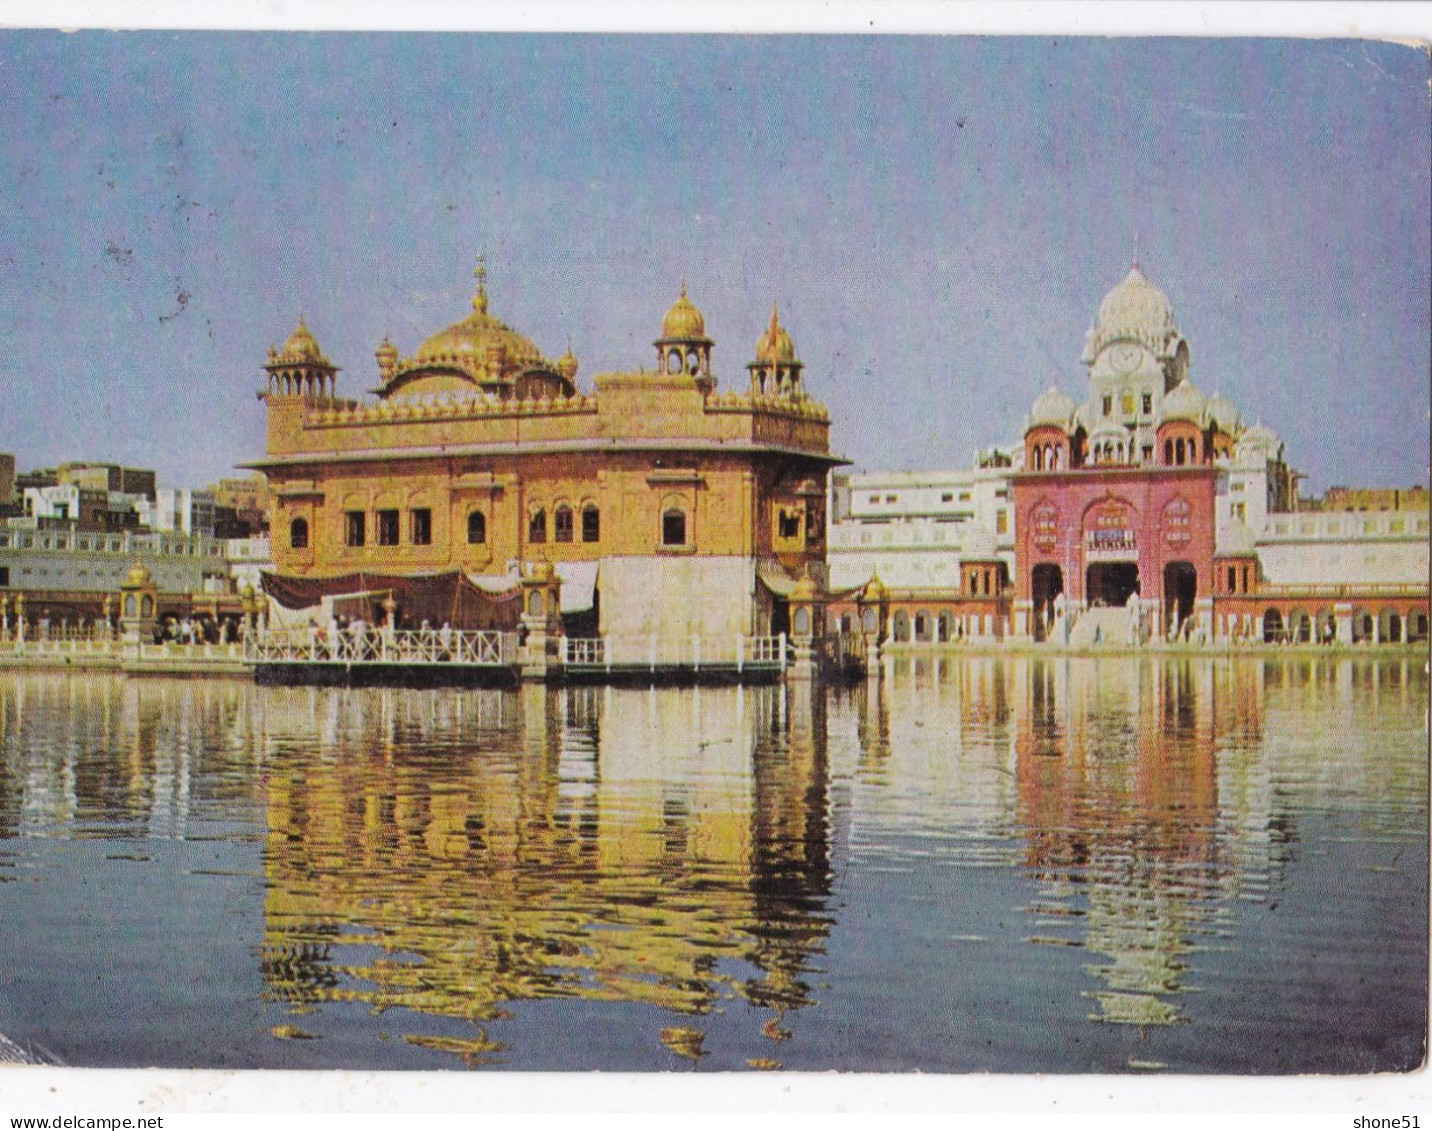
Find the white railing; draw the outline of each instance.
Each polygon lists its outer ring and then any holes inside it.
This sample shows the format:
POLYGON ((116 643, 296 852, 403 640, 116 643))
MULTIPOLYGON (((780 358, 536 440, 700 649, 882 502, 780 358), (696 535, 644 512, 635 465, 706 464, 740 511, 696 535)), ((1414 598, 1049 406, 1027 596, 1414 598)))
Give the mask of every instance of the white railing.
POLYGON ((563 664, 570 666, 579 666, 592 667, 605 666, 607 661, 607 650, 605 638, 577 638, 563 637, 563 664))
POLYGON ((242 661, 245 656, 243 646, 237 643, 220 644, 216 643, 192 644, 178 642, 148 643, 135 644, 115 638, 65 639, 29 639, 22 641, 10 636, 0 641, 0 654, 33 657, 109 656, 123 658, 194 660, 204 659, 242 661))
POLYGON ((665 668, 688 668, 694 671, 715 668, 742 670, 784 670, 787 662, 786 635, 751 637, 737 635, 724 642, 720 639, 696 635, 683 637, 632 637, 564 638, 562 658, 565 665, 575 669, 646 668, 650 670, 665 668))
POLYGON ((328 632, 312 628, 268 630, 250 635, 245 642, 244 657, 249 663, 454 664, 477 666, 507 666, 517 662, 516 634, 482 630, 475 631, 459 630, 374 631, 356 635, 345 632, 328 632))

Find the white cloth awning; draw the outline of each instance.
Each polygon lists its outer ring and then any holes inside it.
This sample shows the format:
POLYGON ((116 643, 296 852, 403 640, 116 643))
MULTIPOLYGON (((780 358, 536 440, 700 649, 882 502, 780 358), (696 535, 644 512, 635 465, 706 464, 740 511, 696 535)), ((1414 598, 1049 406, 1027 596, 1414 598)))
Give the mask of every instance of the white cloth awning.
POLYGON ((481 575, 470 573, 466 574, 470 583, 483 592, 491 594, 501 594, 509 592, 517 588, 521 582, 519 576, 513 573, 498 575, 481 575))
POLYGON ((595 604, 595 594, 599 563, 595 561, 555 562, 556 571, 561 580, 560 611, 564 614, 584 612, 592 609, 595 604))
MULTIPOLYGON (((562 582, 560 611, 565 614, 589 611, 595 606, 595 593, 599 563, 595 561, 554 562, 556 571, 562 582)), ((508 593, 520 586, 521 578, 516 572, 497 575, 481 575, 468 573, 468 580, 476 587, 486 593, 497 595, 508 593)))

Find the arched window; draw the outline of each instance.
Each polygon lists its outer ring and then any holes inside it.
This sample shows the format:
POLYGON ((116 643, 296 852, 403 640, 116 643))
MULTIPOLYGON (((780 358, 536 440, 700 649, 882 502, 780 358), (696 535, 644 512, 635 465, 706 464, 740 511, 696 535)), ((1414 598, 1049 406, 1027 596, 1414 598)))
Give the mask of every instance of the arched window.
POLYGON ((582 508, 581 521, 582 541, 586 543, 593 543, 600 541, 600 518, 598 508, 593 504, 587 504, 582 508))
POLYGON ((662 544, 668 546, 681 546, 686 544, 686 516, 680 509, 672 508, 664 512, 662 523, 662 544))
POLYGON ((1173 465, 1173 442, 1170 440, 1165 440, 1164 461, 1166 465, 1173 465))
POLYGON ((483 544, 486 540, 486 524, 484 512, 474 511, 469 514, 467 522, 467 540, 469 544, 483 544))
POLYGON ((124 607, 124 615, 127 617, 134 617, 136 614, 136 603, 134 595, 130 594, 125 596, 124 607))
POLYGON ((529 521, 529 528, 528 541, 534 543, 542 543, 546 541, 547 533, 547 526, 545 509, 539 508, 533 512, 529 521))
POLYGON ((1052 448, 1048 465, 1050 470, 1059 470, 1061 461, 1061 448, 1057 446, 1052 448))
POLYGON ((309 542, 309 529, 307 520, 301 517, 293 519, 290 524, 290 545, 292 549, 307 549, 309 542))
POLYGON ((1043 470, 1044 464, 1043 453, 1044 455, 1044 449, 1036 444, 1033 451, 1033 458, 1034 470, 1038 471, 1043 470))
POLYGON ((554 541, 560 543, 569 543, 573 541, 574 528, 572 510, 564 504, 557 507, 554 513, 554 541))

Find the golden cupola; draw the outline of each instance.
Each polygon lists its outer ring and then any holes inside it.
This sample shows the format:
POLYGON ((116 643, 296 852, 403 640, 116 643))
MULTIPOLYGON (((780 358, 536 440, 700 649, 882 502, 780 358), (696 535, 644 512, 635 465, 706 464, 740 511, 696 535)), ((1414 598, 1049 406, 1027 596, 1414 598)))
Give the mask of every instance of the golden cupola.
POLYGON ((753 395, 799 399, 803 394, 800 379, 802 364, 798 359, 792 338, 779 321, 778 306, 773 303, 769 325, 756 342, 756 359, 747 366, 751 374, 753 395))
POLYGON ((683 278, 679 297, 670 308, 663 319, 661 337, 669 339, 689 339, 705 337, 704 319, 699 309, 689 300, 684 279, 683 278))
POLYGON ((657 352, 658 370, 669 375, 686 374, 696 377, 706 387, 715 386, 711 373, 711 350, 714 342, 706 336, 703 317, 700 311, 690 300, 683 279, 679 297, 669 309, 663 319, 660 337, 654 342, 657 352))
POLYGON ((339 370, 323 353, 316 338, 301 315, 296 328, 280 349, 270 348, 265 368, 269 375, 267 393, 271 396, 331 397, 335 394, 336 374, 339 370))
POLYGON ((756 348, 756 360, 775 363, 796 361, 796 354, 793 340, 779 321, 778 308, 777 304, 773 303, 770 324, 757 341, 756 348))
POLYGON ((300 315, 299 323, 278 354, 281 360, 293 362, 327 362, 318 343, 311 331, 307 326, 304 317, 300 315))

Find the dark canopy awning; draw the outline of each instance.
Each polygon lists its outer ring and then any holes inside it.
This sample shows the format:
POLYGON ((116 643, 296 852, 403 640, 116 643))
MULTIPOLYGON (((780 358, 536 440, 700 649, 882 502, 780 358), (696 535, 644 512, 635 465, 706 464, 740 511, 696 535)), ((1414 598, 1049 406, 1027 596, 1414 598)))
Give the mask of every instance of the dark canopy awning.
POLYGON ((425 619, 435 628, 446 622, 456 629, 515 629, 521 610, 520 591, 516 586, 504 593, 488 593, 475 586, 459 571, 427 574, 397 575, 360 572, 325 578, 311 578, 262 573, 263 591, 287 610, 317 607, 324 598, 363 594, 372 595, 377 603, 391 593, 397 604, 400 624, 415 628, 425 619))

